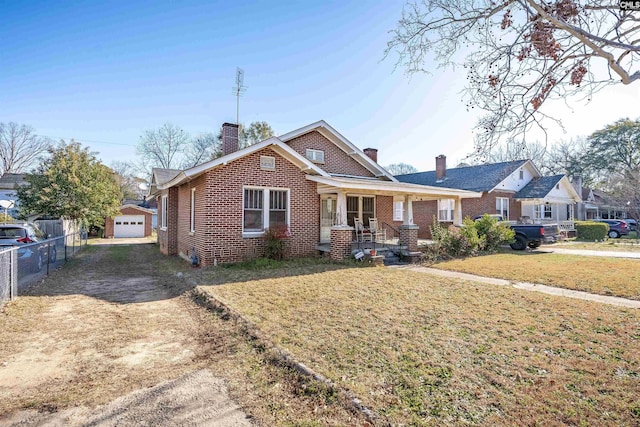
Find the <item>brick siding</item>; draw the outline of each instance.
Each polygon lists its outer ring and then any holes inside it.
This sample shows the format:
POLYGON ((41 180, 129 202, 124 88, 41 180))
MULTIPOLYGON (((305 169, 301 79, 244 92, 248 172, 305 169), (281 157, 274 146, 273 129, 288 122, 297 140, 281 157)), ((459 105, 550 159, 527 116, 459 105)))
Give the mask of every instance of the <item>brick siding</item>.
POLYGON ((293 139, 287 142, 288 145, 304 157, 306 157, 306 149, 324 150, 325 163, 317 165, 325 171, 331 174, 343 174, 357 176, 373 177, 374 175, 367 169, 348 155, 334 144, 318 132, 314 131, 293 139))

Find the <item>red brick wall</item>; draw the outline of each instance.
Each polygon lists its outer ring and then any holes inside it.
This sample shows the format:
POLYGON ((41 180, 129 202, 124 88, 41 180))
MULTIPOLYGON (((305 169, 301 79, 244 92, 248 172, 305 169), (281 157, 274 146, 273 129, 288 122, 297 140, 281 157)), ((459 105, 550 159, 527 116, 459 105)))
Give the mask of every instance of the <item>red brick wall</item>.
MULTIPOLYGON (((145 237, 150 236, 151 232, 152 214, 135 208, 128 207, 121 210, 119 215, 145 215, 145 237)), ((114 238, 114 218, 107 218, 105 221, 105 225, 104 238, 114 238)))
POLYGON ((345 174, 349 175, 370 177, 374 176, 370 171, 352 158, 317 131, 313 131, 287 142, 288 145, 304 157, 306 157, 306 149, 313 149, 325 151, 325 164, 317 164, 320 168, 329 173, 336 174, 345 174))
POLYGON ((289 189, 290 227, 291 237, 286 239, 286 256, 312 255, 316 253, 315 246, 319 240, 319 206, 320 200, 315 183, 305 178, 305 173, 270 149, 266 148, 260 151, 216 169, 207 172, 197 179, 176 189, 178 199, 177 252, 190 257, 193 246, 202 265, 212 265, 215 256, 218 262, 235 262, 264 255, 264 246, 262 237, 243 237, 242 232, 243 196, 243 186, 253 186, 289 189), (191 187, 196 187, 196 228, 192 236, 189 232, 190 192, 191 187), (260 169, 260 155, 272 156, 276 158, 276 171, 265 171, 260 169))
MULTIPOLYGON (((393 196, 376 196, 376 215, 381 226, 385 223, 392 227, 397 231, 399 231, 399 227, 402 225, 403 221, 393 221, 393 196)), ((399 236, 393 235, 391 231, 387 228, 387 238, 394 238, 399 236)))
MULTIPOLYGON (((496 214, 496 197, 510 197, 509 208, 509 218, 505 220, 517 220, 521 215, 521 210, 520 203, 514 200, 512 193, 500 192, 485 193, 481 198, 462 199, 462 214, 463 218, 468 217, 472 218, 485 213, 496 214)), ((432 225, 434 214, 437 219, 437 201, 425 201, 421 202, 413 202, 414 223, 420 227, 419 238, 431 238, 429 227, 432 225)), ((441 223, 444 225, 448 225, 452 223, 441 223)))

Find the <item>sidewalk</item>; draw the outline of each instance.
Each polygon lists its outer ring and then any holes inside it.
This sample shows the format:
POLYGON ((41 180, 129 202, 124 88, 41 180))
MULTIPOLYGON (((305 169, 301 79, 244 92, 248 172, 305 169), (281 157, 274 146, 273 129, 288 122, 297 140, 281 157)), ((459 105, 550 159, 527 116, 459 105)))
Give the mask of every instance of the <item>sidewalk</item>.
MULTIPOLYGON (((407 269, 409 270, 438 276, 479 282, 502 286, 511 286, 518 289, 540 292, 551 295, 561 296, 613 305, 630 308, 640 308, 640 301, 617 297, 593 294, 581 291, 572 290, 544 285, 524 282, 513 282, 509 280, 479 276, 471 274, 437 269, 413 265, 399 265, 397 266, 387 266, 391 268, 407 269)), ((605 255, 595 255, 599 257, 605 255)))
POLYGON ((609 251, 584 250, 578 249, 568 249, 557 247, 543 245, 535 250, 548 253, 554 253, 570 255, 592 256, 601 257, 610 257, 623 258, 640 259, 640 252, 609 251))

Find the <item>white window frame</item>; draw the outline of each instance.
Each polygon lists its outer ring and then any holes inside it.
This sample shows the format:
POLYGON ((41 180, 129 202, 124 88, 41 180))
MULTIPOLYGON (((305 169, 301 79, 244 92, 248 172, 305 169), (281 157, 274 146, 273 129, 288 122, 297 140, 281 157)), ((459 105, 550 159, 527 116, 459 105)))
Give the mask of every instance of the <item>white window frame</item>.
POLYGON ((265 229, 269 227, 270 201, 270 191, 281 191, 286 192, 287 197, 286 206, 286 225, 290 227, 290 216, 291 212, 290 208, 291 204, 291 197, 290 199, 291 192, 289 188, 270 187, 248 186, 243 186, 242 193, 242 233, 243 237, 259 237, 264 235, 265 229), (253 230, 245 231, 244 226, 245 198, 245 190, 262 190, 263 201, 262 205, 263 225, 264 229, 259 231, 253 230))
POLYGON ((323 164, 325 163, 325 153, 323 150, 311 149, 306 149, 305 157, 309 160, 314 163, 323 164))
POLYGON ((403 221, 404 219, 404 202, 402 201, 394 201, 393 204, 393 220, 396 221, 403 221))
POLYGON ((509 219, 509 198, 507 197, 496 197, 496 213, 502 216, 504 221, 508 221, 509 219), (503 213, 505 209, 505 204, 506 206, 506 217, 503 213))
POLYGON ((168 196, 164 194, 161 198, 161 230, 167 230, 167 226, 168 222, 167 218, 168 206, 168 196))
POLYGON ((190 233, 194 233, 195 231, 195 195, 196 189, 195 187, 191 189, 190 196, 190 233))
POLYGON ((438 222, 454 222, 455 203, 455 199, 440 199, 437 201, 438 217, 438 222), (442 212, 446 212, 444 216, 441 215, 442 212))
POLYGON ((536 204, 538 205, 534 205, 534 219, 540 220, 549 219, 553 219, 553 212, 552 205, 550 204, 536 204), (548 209, 549 215, 547 218, 546 213, 548 209))

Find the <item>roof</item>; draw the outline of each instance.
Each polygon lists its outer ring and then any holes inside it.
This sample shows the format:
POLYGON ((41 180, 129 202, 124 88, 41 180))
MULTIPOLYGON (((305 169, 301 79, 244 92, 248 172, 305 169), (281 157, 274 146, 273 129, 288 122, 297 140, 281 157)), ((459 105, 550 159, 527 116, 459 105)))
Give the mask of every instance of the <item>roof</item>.
POLYGON ((133 204, 123 204, 119 209, 121 210, 125 208, 129 208, 139 210, 146 213, 153 214, 154 212, 153 210, 149 209, 133 204))
POLYGON ((17 189, 19 186, 28 184, 26 180, 25 181, 26 174, 4 173, 0 178, 0 189, 17 189))
POLYGON ((163 183, 169 181, 181 172, 181 170, 174 169, 160 168, 153 168, 152 173, 156 180, 156 183, 163 183))
POLYGON ((492 190, 494 188, 509 175, 529 161, 530 160, 518 160, 514 161, 446 169, 446 175, 445 179, 441 181, 436 181, 436 171, 421 172, 395 176, 398 181, 408 183, 425 185, 437 187, 450 188, 480 192, 492 190))
POLYGON ((515 199, 541 199, 547 196, 550 191, 556 186, 565 175, 561 174, 561 175, 538 177, 533 179, 515 195, 515 199))
POLYGON ((307 175, 306 179, 313 181, 318 183, 318 193, 328 192, 334 193, 336 189, 361 191, 365 193, 370 192, 377 194, 383 193, 389 195, 405 195, 409 194, 418 198, 431 199, 436 199, 444 197, 477 198, 481 197, 483 193, 456 189, 429 186, 407 183, 389 181, 371 178, 358 178, 346 177, 307 175))

